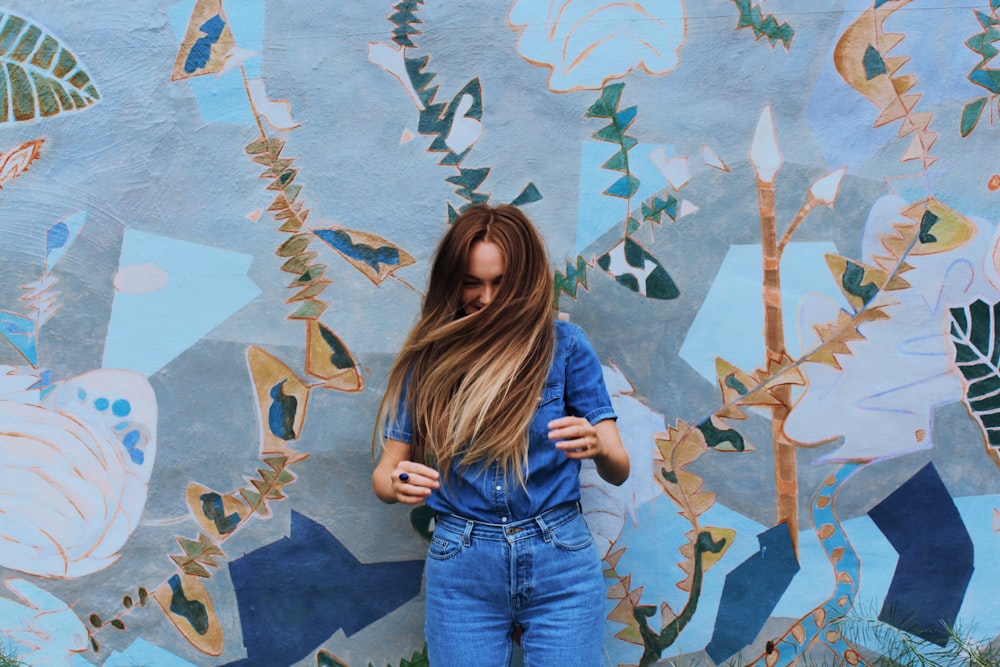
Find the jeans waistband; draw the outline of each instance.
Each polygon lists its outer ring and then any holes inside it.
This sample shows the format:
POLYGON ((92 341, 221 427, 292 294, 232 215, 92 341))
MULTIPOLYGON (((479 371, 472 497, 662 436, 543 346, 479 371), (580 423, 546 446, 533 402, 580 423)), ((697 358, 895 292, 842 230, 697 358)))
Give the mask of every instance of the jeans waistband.
POLYGON ((435 519, 436 525, 462 535, 467 547, 471 542, 472 537, 495 540, 510 541, 540 536, 547 542, 550 538, 550 531, 581 515, 580 503, 575 501, 561 504, 547 510, 534 517, 507 523, 490 523, 445 513, 437 513, 435 519))

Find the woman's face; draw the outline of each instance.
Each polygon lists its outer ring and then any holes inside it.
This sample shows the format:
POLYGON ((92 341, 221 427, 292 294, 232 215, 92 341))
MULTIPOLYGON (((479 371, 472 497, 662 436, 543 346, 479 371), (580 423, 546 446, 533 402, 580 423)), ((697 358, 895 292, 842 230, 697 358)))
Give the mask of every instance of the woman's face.
POLYGON ((499 247, 494 243, 487 241, 477 241, 472 247, 469 254, 467 271, 463 279, 461 291, 461 303, 464 311, 468 314, 475 313, 489 305, 495 298, 506 268, 506 261, 499 247))

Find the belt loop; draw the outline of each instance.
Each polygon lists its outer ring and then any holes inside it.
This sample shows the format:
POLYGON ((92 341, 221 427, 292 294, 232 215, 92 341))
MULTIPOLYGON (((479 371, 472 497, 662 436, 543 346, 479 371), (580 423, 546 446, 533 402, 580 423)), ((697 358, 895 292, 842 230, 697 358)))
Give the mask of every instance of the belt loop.
POLYGON ((541 534, 545 542, 547 543, 551 541, 551 532, 544 520, 543 514, 541 514, 537 516, 536 515, 535 520, 541 530, 541 534))
POLYGON ((463 533, 463 543, 465 547, 471 547, 471 536, 474 526, 475 522, 471 520, 466 520, 466 526, 463 533))

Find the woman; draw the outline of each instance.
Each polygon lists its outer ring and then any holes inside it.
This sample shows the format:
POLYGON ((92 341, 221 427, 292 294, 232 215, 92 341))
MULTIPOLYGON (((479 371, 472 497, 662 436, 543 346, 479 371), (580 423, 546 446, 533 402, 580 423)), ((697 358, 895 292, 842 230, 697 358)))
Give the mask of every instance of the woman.
POLYGON ((579 327, 552 318, 552 276, 541 237, 523 213, 513 206, 467 208, 452 224, 437 248, 422 312, 394 364, 376 422, 375 439, 382 452, 372 478, 375 494, 386 503, 426 504, 437 513, 426 565, 425 630, 430 663, 436 667, 505 667, 511 657, 513 632, 520 628, 525 667, 589 667, 603 664, 605 585, 600 560, 579 509, 579 462, 592 458, 602 479, 619 486, 629 475, 629 459, 619 435, 598 358, 579 327))

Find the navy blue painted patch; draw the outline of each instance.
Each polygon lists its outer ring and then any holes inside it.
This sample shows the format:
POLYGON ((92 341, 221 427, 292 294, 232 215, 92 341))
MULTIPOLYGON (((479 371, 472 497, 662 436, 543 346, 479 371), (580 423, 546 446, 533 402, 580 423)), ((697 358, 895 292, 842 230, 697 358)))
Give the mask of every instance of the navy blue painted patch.
POLYGON ((409 561, 362 564, 324 526, 293 510, 291 514, 291 536, 260 548, 228 564, 236 595, 247 658, 229 664, 225 667, 287 667, 308 656, 339 629, 351 636, 417 596, 421 585, 423 561, 409 561))
POLYGON ((211 492, 200 495, 202 510, 207 519, 213 522, 220 535, 225 535, 232 532, 240 523, 240 518, 238 513, 225 514, 223 498, 218 494, 211 492))
POLYGON ((174 573, 168 580, 172 593, 169 610, 173 613, 183 617, 188 620, 194 630, 200 635, 205 635, 209 629, 209 620, 205 605, 197 600, 188 599, 183 589, 180 577, 174 573))
POLYGON ((944 647, 949 638, 944 626, 953 627, 974 569, 974 549, 972 541, 954 502, 933 464, 929 463, 895 491, 868 512, 870 517, 900 555, 878 619, 927 640, 944 647))
POLYGON ((920 224, 919 241, 922 243, 932 243, 937 241, 937 239, 930 231, 940 218, 929 210, 925 210, 922 216, 920 224))
POLYGON ((712 637, 705 651, 716 664, 721 664, 755 639, 800 567, 796 557, 787 523, 783 522, 758 535, 759 551, 738 566, 726 576, 712 637))
POLYGON ((320 229, 313 232, 331 246, 348 257, 367 264, 376 272, 380 272, 380 265, 386 265, 392 267, 399 265, 399 249, 390 245, 375 247, 362 243, 355 243, 346 231, 340 230, 320 229))
POLYGON ((272 434, 283 440, 293 440, 297 437, 294 431, 294 423, 296 415, 298 401, 295 396, 287 395, 283 392, 283 386, 287 380, 283 380, 271 388, 269 395, 273 400, 268 410, 268 426, 272 434))
POLYGON ((186 73, 190 74, 205 67, 211 59, 211 48, 217 42, 225 27, 225 22, 218 13, 201 25, 200 29, 205 36, 198 39, 192 47, 185 61, 184 69, 186 73))

